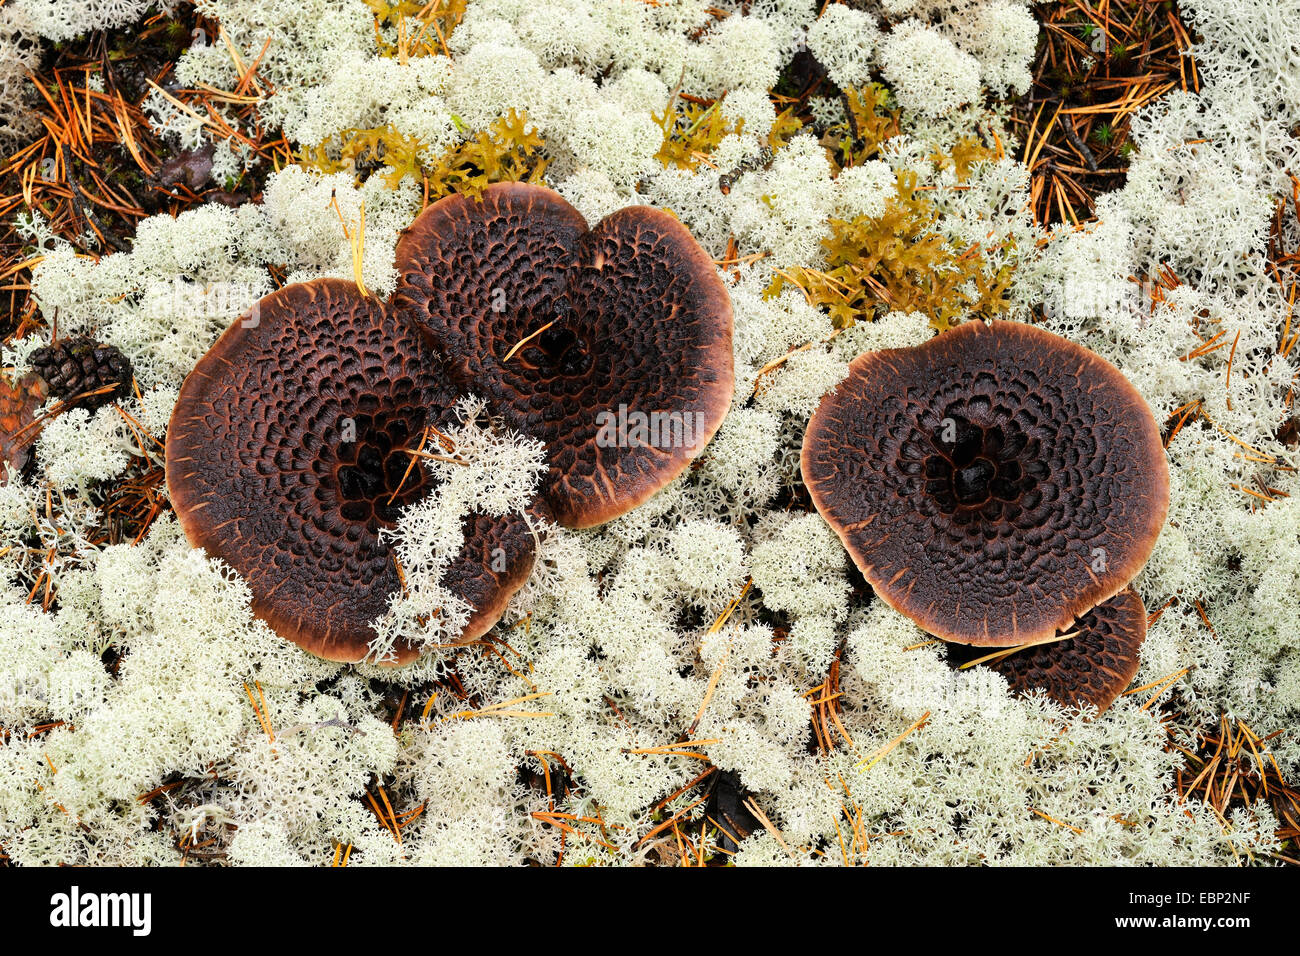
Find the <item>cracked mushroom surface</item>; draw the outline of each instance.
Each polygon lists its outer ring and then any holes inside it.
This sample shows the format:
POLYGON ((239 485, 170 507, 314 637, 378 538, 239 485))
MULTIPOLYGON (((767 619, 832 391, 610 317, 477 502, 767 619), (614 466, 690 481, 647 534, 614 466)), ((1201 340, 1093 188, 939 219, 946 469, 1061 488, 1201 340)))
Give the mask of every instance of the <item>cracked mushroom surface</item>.
MULTIPOLYGON (((345 662, 363 659, 375 634, 370 622, 383 615, 402 584, 389 540, 379 532, 394 525, 401 508, 437 491, 435 479, 405 452, 419 443, 426 425, 443 426, 459 396, 419 337, 378 301, 361 295, 350 281, 323 279, 288 286, 266 297, 225 332, 184 382, 168 428, 165 469, 173 504, 188 541, 234 568, 250 586, 253 610, 279 634, 318 656, 345 662)), ((465 518, 466 543, 447 569, 441 582, 475 609, 460 639, 470 641, 490 628, 531 571, 535 539, 522 517, 494 518, 477 514, 465 518), (498 547, 507 560, 494 562, 491 556, 498 547)), ((418 646, 394 647, 395 659, 383 663, 407 663, 419 655, 418 646)))
MULTIPOLYGON (((1147 632, 1146 612, 1142 601, 1134 590, 1127 588, 1085 614, 1070 627, 1075 636, 1031 646, 982 664, 1004 675, 1011 690, 1022 694, 1039 688, 1062 706, 1094 705, 1099 713, 1105 711, 1133 680, 1139 668, 1139 651, 1147 632)), ((987 655, 989 649, 957 644, 948 644, 949 662, 960 665, 987 655)))
POLYGON ((545 442, 548 466, 541 492, 558 522, 572 528, 598 525, 642 503, 684 470, 717 430, 730 404, 734 385, 731 301, 710 260, 681 223, 667 213, 640 205, 615 212, 590 229, 577 211, 552 190, 521 182, 488 186, 480 200, 454 194, 433 204, 404 232, 397 246, 398 287, 393 300, 432 337, 457 385, 484 398, 509 426, 545 442))
POLYGON ((848 377, 822 400, 805 433, 801 469, 815 507, 835 530, 869 583, 886 602, 944 640, 987 646, 1008 646, 1045 640, 1126 586, 1147 561, 1168 511, 1169 475, 1160 432, 1144 400, 1120 372, 1099 356, 1063 338, 1023 323, 971 321, 913 348, 864 353, 851 363, 848 377))

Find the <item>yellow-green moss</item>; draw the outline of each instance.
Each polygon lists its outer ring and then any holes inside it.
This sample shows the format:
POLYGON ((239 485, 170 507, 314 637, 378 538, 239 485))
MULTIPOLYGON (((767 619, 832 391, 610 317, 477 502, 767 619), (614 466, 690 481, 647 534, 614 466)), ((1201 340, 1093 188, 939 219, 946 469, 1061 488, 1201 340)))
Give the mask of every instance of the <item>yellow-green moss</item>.
POLYGON ((505 181, 539 181, 545 168, 544 141, 523 112, 511 111, 471 138, 447 150, 431 166, 421 163, 422 143, 390 126, 372 129, 349 129, 303 151, 300 164, 321 173, 332 173, 381 164, 386 172, 379 173, 391 189, 405 176, 426 180, 430 200, 456 191, 478 196, 489 183, 505 181))
MULTIPOLYGON (((1005 295, 1011 281, 1012 266, 1006 264, 993 273, 980 245, 962 248, 939 232, 940 211, 918 190, 916 173, 904 171, 897 176, 896 194, 888 199, 882 216, 829 220, 831 235, 824 242, 826 269, 798 267, 779 273, 767 292, 776 296, 788 281, 801 289, 812 303, 827 309, 837 329, 874 318, 879 310, 923 313, 937 329, 945 329, 967 312, 992 316, 1008 310, 1005 295)), ((967 153, 960 163, 973 161, 967 153)))

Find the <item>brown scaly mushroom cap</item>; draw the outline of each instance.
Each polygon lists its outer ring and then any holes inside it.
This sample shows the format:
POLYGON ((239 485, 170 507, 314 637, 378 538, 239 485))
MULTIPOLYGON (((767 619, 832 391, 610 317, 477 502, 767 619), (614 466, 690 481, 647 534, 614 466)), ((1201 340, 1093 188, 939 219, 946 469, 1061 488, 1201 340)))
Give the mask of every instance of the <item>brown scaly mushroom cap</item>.
MULTIPOLYGON (((389 542, 379 531, 394 524, 400 509, 434 490, 435 481, 419 463, 409 470, 406 450, 419 442, 425 425, 444 426, 458 397, 415 332, 349 282, 325 279, 287 286, 267 297, 225 332, 184 382, 166 434, 166 472, 173 505, 189 541, 233 567, 251 587, 253 610, 283 637, 322 657, 343 661, 361 660, 375 636, 369 622, 382 615, 402 586, 389 542)), ((524 519, 472 515, 465 521, 466 543, 441 582, 476 609, 460 638, 468 642, 490 629, 532 569, 535 542, 524 519), (494 571, 493 548, 505 555, 504 571, 494 571)), ((416 658, 418 647, 396 647, 397 664, 416 658)))
POLYGON ((460 195, 446 197, 423 211, 396 246, 399 285, 393 301, 427 331, 445 357, 454 383, 486 399, 509 426, 545 442, 549 467, 541 489, 558 522, 571 527, 596 526, 640 504, 677 476, 712 437, 727 411, 733 392, 732 315, 729 297, 708 256, 674 217, 649 207, 630 207, 612 214, 590 230, 580 213, 549 189, 519 182, 488 186, 480 202, 460 195))
POLYGON ((1159 430, 1144 400, 1118 370, 1093 353, 1060 337, 1024 323, 971 321, 914 348, 865 353, 852 361, 848 378, 823 399, 805 434, 801 470, 815 506, 836 531, 865 577, 886 602, 944 640, 988 646, 1007 646, 1044 640, 1126 586, 1147 560, 1168 511, 1169 477, 1159 430))
MULTIPOLYGON (((1013 692, 1025 693, 1040 687, 1052 699, 1065 706, 1094 705, 1099 712, 1105 711, 1133 680, 1139 668, 1139 648, 1145 639, 1147 628, 1146 612, 1140 597, 1131 589, 1126 589, 1085 614, 1069 630, 1077 636, 1029 647, 983 664, 1003 674, 1013 692)), ((987 655, 989 649, 957 644, 948 644, 949 662, 960 665, 987 655)))

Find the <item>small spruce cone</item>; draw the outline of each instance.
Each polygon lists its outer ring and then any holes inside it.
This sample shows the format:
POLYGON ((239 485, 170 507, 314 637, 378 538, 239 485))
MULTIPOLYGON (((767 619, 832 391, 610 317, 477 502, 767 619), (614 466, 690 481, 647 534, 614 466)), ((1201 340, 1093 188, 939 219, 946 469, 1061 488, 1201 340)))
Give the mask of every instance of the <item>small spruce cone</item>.
POLYGON ((54 345, 40 348, 30 354, 32 368, 47 384, 50 394, 57 399, 66 400, 108 385, 115 386, 114 390, 80 398, 76 404, 92 410, 130 394, 133 377, 131 361, 116 346, 99 344, 84 336, 75 336, 63 340, 54 345))

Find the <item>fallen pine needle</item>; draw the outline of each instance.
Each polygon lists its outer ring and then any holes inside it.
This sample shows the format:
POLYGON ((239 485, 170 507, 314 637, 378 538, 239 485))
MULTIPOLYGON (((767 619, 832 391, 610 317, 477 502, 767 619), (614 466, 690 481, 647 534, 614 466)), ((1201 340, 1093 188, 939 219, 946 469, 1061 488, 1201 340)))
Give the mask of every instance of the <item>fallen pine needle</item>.
POLYGON ((513 706, 522 703, 547 696, 552 696, 552 692, 540 692, 515 698, 495 704, 489 705, 474 711, 460 711, 441 719, 442 722, 458 719, 470 719, 478 717, 495 716, 528 717, 555 716, 549 712, 531 712, 512 710, 513 706))
POLYGON ((966 670, 979 664, 994 660, 1000 660, 1017 652, 1030 648, 1037 647, 1066 640, 1078 636, 1078 631, 1053 637, 1047 640, 1019 645, 1000 649, 959 666, 958 670, 966 670))
POLYGON ((928 709, 922 716, 898 736, 871 755, 859 762, 857 766, 861 768, 861 772, 865 772, 890 753, 910 734, 924 726, 930 716, 928 709))
POLYGON ((1070 830, 1077 834, 1082 835, 1084 831, 1080 828, 1061 821, 1033 807, 1027 808, 1033 813, 1042 818, 1057 825, 1070 830))
POLYGON ((526 336, 514 345, 507 353, 502 360, 502 364, 509 361, 525 344, 539 336, 555 324, 556 320, 552 320, 526 336))
POLYGON ((781 834, 752 797, 743 801, 743 805, 759 820, 767 831, 789 855, 794 855, 793 849, 786 843, 781 834))
POLYGON ((667 744, 656 747, 638 749, 622 748, 622 753, 635 754, 668 754, 685 747, 692 746, 698 747, 721 742, 720 738, 699 740, 690 740, 667 744))

